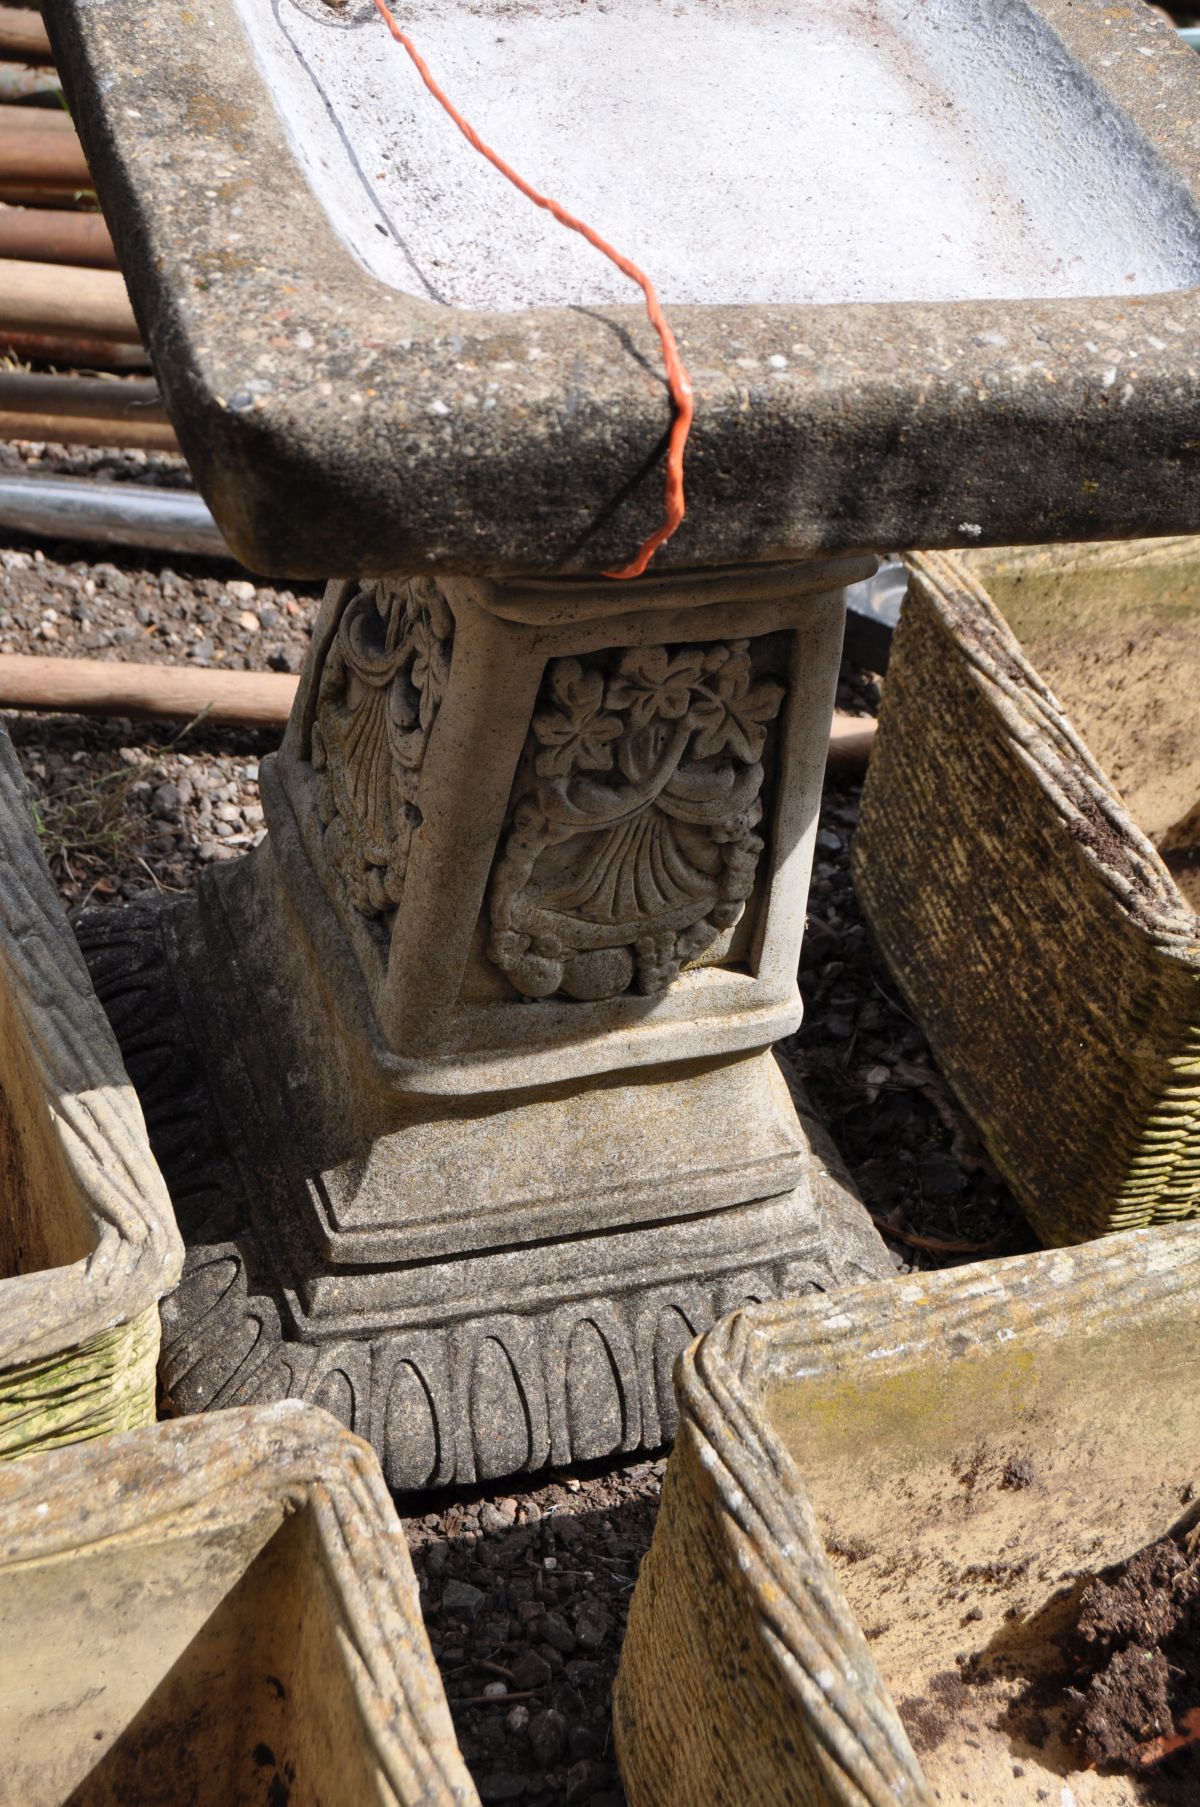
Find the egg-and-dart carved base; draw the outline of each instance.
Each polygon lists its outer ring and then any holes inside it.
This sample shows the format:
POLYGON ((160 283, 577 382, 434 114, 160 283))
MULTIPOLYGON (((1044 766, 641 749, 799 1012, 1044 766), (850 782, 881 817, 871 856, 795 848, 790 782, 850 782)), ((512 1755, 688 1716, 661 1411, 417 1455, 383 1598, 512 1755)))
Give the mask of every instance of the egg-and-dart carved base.
POLYGON ((821 1290, 886 1271, 886 1255, 818 1129, 802 1125, 818 1141, 801 1184, 780 1197, 574 1239, 567 1259, 561 1241, 388 1268, 392 1326, 366 1321, 348 1333, 345 1316, 317 1329, 303 1304, 313 1250, 263 1202, 278 1174, 263 1176, 270 1135, 256 1109, 250 1074, 233 1055, 238 1038, 218 985, 191 996, 177 948, 195 929, 197 904, 153 899, 119 910, 93 910, 76 919, 76 932, 144 1108, 154 1152, 165 1172, 188 1250, 181 1285, 163 1302, 161 1376, 172 1409, 186 1413, 295 1396, 320 1404, 373 1444, 394 1490, 494 1479, 568 1462, 660 1447, 675 1431, 672 1367, 681 1348, 725 1313, 746 1302, 821 1290))

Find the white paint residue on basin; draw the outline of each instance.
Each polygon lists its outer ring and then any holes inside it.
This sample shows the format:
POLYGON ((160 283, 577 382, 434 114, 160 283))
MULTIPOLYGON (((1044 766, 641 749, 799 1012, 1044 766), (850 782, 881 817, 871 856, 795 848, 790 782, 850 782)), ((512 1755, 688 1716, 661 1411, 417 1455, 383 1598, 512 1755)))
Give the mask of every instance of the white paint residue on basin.
MULTIPOLYGON (((1200 218, 1148 145, 1076 67, 1030 9, 986 0, 486 0, 412 0, 398 15, 454 103, 519 171, 647 267, 667 303, 916 301, 1147 293, 1187 287, 1200 280, 1200 218)), ((520 196, 458 134, 367 0, 333 11, 320 0, 238 0, 242 18, 308 180, 342 238, 372 273, 405 292, 482 310, 637 301, 636 291, 599 255, 520 196)))

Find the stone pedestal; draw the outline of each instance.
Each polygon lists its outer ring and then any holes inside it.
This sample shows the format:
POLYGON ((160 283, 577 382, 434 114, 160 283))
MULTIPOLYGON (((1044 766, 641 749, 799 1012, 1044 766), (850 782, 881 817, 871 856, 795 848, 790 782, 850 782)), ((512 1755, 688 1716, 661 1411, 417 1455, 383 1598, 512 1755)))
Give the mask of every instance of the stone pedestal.
POLYGON ((211 869, 196 902, 84 919, 80 934, 141 1092, 190 1246, 183 1284, 164 1309, 164 1379, 181 1410, 299 1394, 329 1407, 377 1446, 392 1485, 407 1488, 487 1477, 657 1444, 673 1429, 670 1366, 689 1338, 734 1305, 887 1270, 881 1243, 802 1125, 769 1046, 799 1023, 796 971, 842 628, 840 587, 871 570, 869 559, 612 581, 510 582, 426 577, 331 584, 281 752, 260 770, 269 839, 247 859, 211 869))

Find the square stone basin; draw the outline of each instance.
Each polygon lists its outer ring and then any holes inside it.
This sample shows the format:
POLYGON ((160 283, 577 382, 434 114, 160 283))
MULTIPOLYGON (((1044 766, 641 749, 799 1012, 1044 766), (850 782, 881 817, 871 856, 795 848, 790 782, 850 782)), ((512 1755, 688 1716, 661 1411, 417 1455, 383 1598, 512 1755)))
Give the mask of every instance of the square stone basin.
POLYGON ((322 1412, 286 1400, 200 1421, 160 1424, 0 1466, 0 1729, 5 1757, 0 1799, 9 1807, 326 1807, 480 1807, 460 1753, 422 1620, 417 1585, 401 1526, 370 1451, 322 1412))
MULTIPOLYGON (((641 263, 660 288, 696 386, 697 415, 688 457, 688 519, 659 558, 690 567, 884 544, 969 545, 1196 528, 1193 344, 1200 259, 1200 70, 1151 10, 1087 0, 797 0, 544 0, 421 0, 400 19, 458 107, 519 171, 641 263)), ((572 574, 621 560, 657 522, 668 406, 657 346, 632 283, 511 188, 458 134, 368 0, 210 0, 188 19, 140 0, 62 0, 49 24, 102 198, 182 443, 225 533, 251 566, 295 574, 420 568, 572 574)))
POLYGON ((1196 1799, 1194 1766, 1156 1764, 1131 1775, 1085 1763, 1072 1742, 1078 1600, 1089 1580, 1168 1534, 1190 1533, 1196 1519, 1193 1452, 1200 1415, 1194 1377, 1200 1285, 1200 1225, 1105 1237, 1078 1247, 900 1278, 734 1313, 684 1353, 674 1373, 681 1418, 652 1545, 638 1575, 614 1697, 614 1738, 632 1807, 739 1807, 743 1801, 802 1802, 808 1807, 1041 1807, 1188 1807, 1196 1799))

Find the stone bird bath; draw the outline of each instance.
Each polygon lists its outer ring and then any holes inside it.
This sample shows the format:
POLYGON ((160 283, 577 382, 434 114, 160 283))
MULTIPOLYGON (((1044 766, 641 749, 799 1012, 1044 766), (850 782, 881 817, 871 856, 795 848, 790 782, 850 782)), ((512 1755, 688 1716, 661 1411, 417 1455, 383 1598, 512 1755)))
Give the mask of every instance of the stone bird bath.
POLYGON ((470 1479, 657 1442, 671 1427, 670 1363, 692 1332, 735 1303, 883 1271, 883 1250, 801 1127, 767 1051, 801 1016, 795 974, 841 631, 840 589, 873 569, 864 549, 1185 530, 1198 524, 1192 357, 1200 270, 1195 64, 1160 22, 1080 1, 677 5, 420 5, 401 19, 462 111, 521 171, 641 262, 658 283, 696 388, 684 524, 637 583, 605 579, 658 523, 668 411, 657 346, 632 285, 512 190, 457 134, 366 0, 214 0, 187 14, 134 0, 56 0, 49 29, 180 442, 225 533, 253 569, 334 577, 283 748, 261 771, 269 840, 251 859, 213 872, 197 903, 111 918, 81 931, 102 993, 144 1083, 191 1254, 166 1320, 165 1380, 182 1409, 301 1392, 371 1436, 395 1486, 470 1479))

